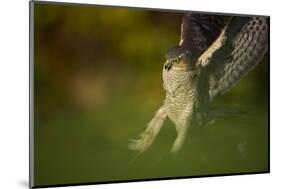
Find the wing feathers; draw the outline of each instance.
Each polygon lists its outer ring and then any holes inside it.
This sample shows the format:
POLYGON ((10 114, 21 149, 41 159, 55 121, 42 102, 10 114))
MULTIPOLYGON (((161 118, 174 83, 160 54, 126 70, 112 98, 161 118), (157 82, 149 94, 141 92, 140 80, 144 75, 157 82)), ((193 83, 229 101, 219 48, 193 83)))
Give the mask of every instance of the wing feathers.
MULTIPOLYGON (((210 93, 212 98, 219 94, 223 94, 230 89, 262 60, 268 49, 268 22, 267 18, 263 17, 254 17, 243 26, 240 32, 236 34, 232 42, 232 51, 229 58, 223 63, 214 63, 217 70, 222 68, 222 70, 217 77, 216 83, 211 86, 210 93)), ((228 36, 229 40, 231 40, 232 36, 228 36)), ((211 60, 215 62, 217 60, 211 60)))
POLYGON ((191 52, 193 57, 197 59, 200 54, 204 52, 218 36, 219 35, 221 30, 224 26, 226 22, 225 22, 228 17, 226 16, 207 15, 201 14, 185 14, 183 17, 181 28, 181 38, 180 43, 179 45, 184 47, 191 52))
POLYGON ((195 61, 197 66, 205 69, 204 73, 208 75, 209 79, 210 95, 212 98, 219 94, 223 94, 230 89, 244 76, 258 64, 262 59, 267 51, 268 45, 268 18, 264 17, 238 17, 221 16, 198 14, 184 14, 181 29, 181 36, 180 45, 190 51, 192 55, 192 61, 195 61))

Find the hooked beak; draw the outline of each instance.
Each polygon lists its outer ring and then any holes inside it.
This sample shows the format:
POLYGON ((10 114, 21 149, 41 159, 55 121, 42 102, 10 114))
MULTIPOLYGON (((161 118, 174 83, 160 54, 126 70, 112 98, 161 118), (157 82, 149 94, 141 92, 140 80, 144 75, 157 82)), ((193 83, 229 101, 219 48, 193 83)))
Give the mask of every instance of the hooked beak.
POLYGON ((166 61, 164 67, 165 70, 169 71, 170 70, 172 66, 172 62, 168 61, 166 61))

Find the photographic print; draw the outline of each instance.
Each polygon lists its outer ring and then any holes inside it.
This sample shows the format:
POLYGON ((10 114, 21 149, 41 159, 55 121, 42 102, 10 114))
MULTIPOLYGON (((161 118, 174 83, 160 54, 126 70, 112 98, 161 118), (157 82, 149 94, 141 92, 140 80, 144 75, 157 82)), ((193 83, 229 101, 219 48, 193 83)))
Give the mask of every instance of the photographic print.
POLYGON ((30 187, 43 187, 166 179, 243 174, 269 173, 269 17, 258 15, 241 15, 221 13, 211 13, 175 10, 165 10, 47 2, 31 1, 30 6, 30 187))

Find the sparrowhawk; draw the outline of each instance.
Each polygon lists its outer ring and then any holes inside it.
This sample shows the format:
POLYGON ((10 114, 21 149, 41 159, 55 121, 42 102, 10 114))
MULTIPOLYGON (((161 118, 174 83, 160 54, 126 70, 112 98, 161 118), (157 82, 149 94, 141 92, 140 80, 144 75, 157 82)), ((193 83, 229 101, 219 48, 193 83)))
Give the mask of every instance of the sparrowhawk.
POLYGON ((192 118, 197 114, 203 116, 208 114, 210 105, 215 97, 223 94, 233 87, 236 83, 260 62, 268 50, 268 29, 269 21, 267 17, 259 16, 247 17, 235 16, 209 15, 192 13, 190 14, 184 14, 181 27, 181 39, 179 45, 170 49, 166 55, 166 61, 164 64, 162 74, 163 86, 166 93, 166 97, 163 104, 158 110, 141 135, 139 139, 131 141, 130 148, 142 152, 146 150, 152 143, 159 132, 164 122, 167 117, 175 124, 177 135, 170 152, 178 152, 184 142, 188 128, 190 127, 192 118))

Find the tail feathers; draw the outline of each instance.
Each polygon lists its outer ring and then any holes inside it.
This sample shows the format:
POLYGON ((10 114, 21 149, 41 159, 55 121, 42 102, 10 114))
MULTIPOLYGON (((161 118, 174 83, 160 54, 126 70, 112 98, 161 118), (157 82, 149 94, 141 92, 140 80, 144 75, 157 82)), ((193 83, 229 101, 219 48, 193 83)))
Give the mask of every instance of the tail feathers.
POLYGON ((236 107, 215 107, 209 112, 208 117, 212 118, 213 119, 224 119, 228 120, 231 119, 235 119, 244 120, 249 118, 249 114, 244 110, 242 108, 236 107))
POLYGON ((213 124, 216 120, 228 120, 245 121, 250 119, 250 114, 244 109, 240 107, 213 107, 208 113, 202 114, 198 113, 196 117, 197 124, 202 126, 207 125, 213 124))

